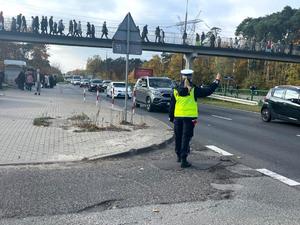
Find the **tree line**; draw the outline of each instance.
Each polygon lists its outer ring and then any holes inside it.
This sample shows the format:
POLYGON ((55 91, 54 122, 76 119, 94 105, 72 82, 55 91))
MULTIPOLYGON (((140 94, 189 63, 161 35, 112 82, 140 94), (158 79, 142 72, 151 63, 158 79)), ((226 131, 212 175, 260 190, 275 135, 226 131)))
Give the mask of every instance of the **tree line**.
POLYGON ((295 44, 300 44, 300 9, 293 9, 289 6, 286 6, 281 12, 277 12, 263 17, 255 18, 247 18, 242 21, 238 26, 235 33, 237 36, 241 35, 246 38, 256 38, 256 40, 267 40, 265 41, 271 40, 275 42, 282 41, 288 43, 292 42, 295 44))

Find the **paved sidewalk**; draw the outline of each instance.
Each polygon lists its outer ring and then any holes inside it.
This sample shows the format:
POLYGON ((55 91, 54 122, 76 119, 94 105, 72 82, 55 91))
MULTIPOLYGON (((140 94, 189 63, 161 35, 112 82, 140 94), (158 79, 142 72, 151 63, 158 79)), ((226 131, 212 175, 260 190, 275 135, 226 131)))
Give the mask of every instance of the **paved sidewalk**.
POLYGON ((0 97, 0 131, 1 135, 0 144, 0 164, 36 163, 42 162, 72 161, 77 160, 97 158, 123 153, 135 149, 145 148, 154 145, 159 145, 172 138, 173 133, 170 127, 162 122, 151 117, 147 116, 134 115, 133 122, 134 126, 130 125, 121 125, 122 117, 122 113, 121 109, 116 107, 112 110, 110 104, 102 100, 99 107, 94 104, 83 101, 82 96, 72 92, 68 85, 58 85, 55 89, 43 89, 41 96, 37 96, 30 92, 10 89, 5 91, 5 95, 0 97), (110 131, 106 130, 94 132, 75 132, 79 130, 70 119, 73 116, 82 115, 83 112, 90 118, 92 122, 102 129, 113 126, 117 131, 110 131), (50 119, 51 124, 49 127, 33 126, 33 120, 40 117, 50 117, 55 119, 50 119))

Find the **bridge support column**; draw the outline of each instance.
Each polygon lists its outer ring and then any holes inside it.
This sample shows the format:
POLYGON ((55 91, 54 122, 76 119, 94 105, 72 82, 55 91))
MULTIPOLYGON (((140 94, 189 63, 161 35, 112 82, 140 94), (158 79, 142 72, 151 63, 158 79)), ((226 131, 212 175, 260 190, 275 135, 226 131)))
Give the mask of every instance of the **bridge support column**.
POLYGON ((197 56, 198 55, 194 53, 190 53, 188 54, 184 54, 185 64, 185 69, 192 69, 193 65, 193 61, 197 56))

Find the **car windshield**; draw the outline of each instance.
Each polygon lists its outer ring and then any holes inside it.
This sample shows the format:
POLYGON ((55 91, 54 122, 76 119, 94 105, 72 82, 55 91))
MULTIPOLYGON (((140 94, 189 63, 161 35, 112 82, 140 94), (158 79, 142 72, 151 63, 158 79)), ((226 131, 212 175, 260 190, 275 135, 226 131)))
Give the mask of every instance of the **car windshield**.
POLYGON ((125 83, 113 83, 113 86, 116 87, 125 87, 125 83))
POLYGON ((171 88, 172 86, 172 81, 169 79, 155 79, 151 78, 150 80, 149 78, 149 86, 155 88, 171 88))
POLYGON ((89 80, 88 79, 84 79, 83 82, 89 82, 89 80))
POLYGON ((92 83, 102 83, 102 81, 100 80, 93 80, 92 83))
POLYGON ((80 76, 74 76, 73 79, 76 80, 81 79, 80 76))

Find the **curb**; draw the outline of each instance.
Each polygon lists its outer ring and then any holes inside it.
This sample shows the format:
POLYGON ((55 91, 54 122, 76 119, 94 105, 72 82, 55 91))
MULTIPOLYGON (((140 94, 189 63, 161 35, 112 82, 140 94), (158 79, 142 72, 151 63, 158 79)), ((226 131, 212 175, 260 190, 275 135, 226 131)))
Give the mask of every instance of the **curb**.
POLYGON ((120 158, 122 158, 136 155, 145 153, 165 147, 174 141, 174 133, 170 138, 166 140, 159 144, 154 144, 147 147, 145 147, 137 149, 131 149, 125 152, 112 154, 111 155, 97 156, 88 157, 84 159, 80 160, 83 161, 90 161, 88 162, 96 161, 100 159, 120 158))
POLYGON ((118 153, 107 155, 99 156, 101 155, 89 157, 85 157, 79 160, 72 160, 68 161, 68 160, 62 161, 58 161, 38 162, 28 162, 12 163, 8 163, 0 164, 0 168, 6 166, 31 166, 44 165, 61 164, 76 163, 80 163, 93 162, 102 159, 106 159, 119 158, 132 156, 152 151, 153 150, 157 150, 161 148, 166 146, 174 141, 174 133, 171 137, 164 141, 159 144, 154 144, 147 147, 145 147, 137 149, 131 149, 125 152, 118 153))

